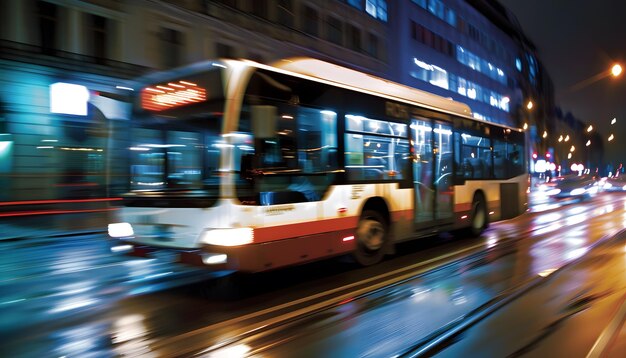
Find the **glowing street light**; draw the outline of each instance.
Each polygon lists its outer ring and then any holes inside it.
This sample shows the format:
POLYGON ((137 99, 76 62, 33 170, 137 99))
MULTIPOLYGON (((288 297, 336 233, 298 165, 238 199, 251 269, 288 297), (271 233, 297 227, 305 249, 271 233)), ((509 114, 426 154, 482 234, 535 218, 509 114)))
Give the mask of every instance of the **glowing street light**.
POLYGON ((622 67, 620 64, 616 64, 612 67, 611 72, 611 73, 614 77, 618 77, 622 72, 622 67))
POLYGON ((575 146, 572 145, 570 149, 570 152, 574 152, 575 150, 575 146))
POLYGON ((589 125, 588 129, 587 127, 587 132, 591 132, 593 130, 593 126, 591 125, 589 125))
POLYGON ((528 128, 528 123, 524 123, 523 128, 523 130, 527 130, 528 128))
POLYGON ((612 125, 616 123, 616 118, 613 118, 611 122, 611 126, 612 125))
POLYGON ((591 144, 591 140, 588 140, 586 144, 586 146, 590 146, 591 144))
POLYGON ((531 110, 532 109, 534 105, 532 101, 530 100, 528 101, 526 106, 528 110, 531 110))
POLYGON ((612 141, 614 139, 614 135, 612 134, 608 137, 608 141, 612 141))
POLYGON ((565 142, 569 141, 570 138, 569 135, 566 135, 566 137, 564 139, 565 142))
POLYGON ((560 135, 558 139, 558 142, 562 142, 564 138, 563 139, 563 135, 560 135))
POLYGON ((581 89, 587 86, 600 80, 611 76, 616 77, 620 76, 623 70, 621 64, 615 64, 608 70, 603 71, 581 81, 573 85, 568 88, 567 92, 573 92, 581 89))
POLYGON ((543 138, 547 138, 548 134, 547 131, 544 131, 542 136, 543 138))

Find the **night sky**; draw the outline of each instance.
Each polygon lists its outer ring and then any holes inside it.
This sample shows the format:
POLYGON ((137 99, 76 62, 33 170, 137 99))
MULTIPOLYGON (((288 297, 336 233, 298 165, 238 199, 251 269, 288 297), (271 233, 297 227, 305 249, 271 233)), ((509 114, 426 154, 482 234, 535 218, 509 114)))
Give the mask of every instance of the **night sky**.
POLYGON ((511 10, 519 20, 524 32, 536 46, 539 52, 539 57, 545 66, 554 84, 556 103, 565 112, 570 112, 577 118, 596 127, 604 138, 605 156, 607 160, 626 164, 626 72, 617 78, 607 77, 585 85, 588 80, 604 71, 609 71, 612 65, 618 61, 626 71, 626 0, 499 0, 502 4, 511 10), (606 141, 610 133, 614 134, 616 139, 611 142, 606 141), (617 118, 617 123, 611 127, 610 123, 613 118, 617 118))

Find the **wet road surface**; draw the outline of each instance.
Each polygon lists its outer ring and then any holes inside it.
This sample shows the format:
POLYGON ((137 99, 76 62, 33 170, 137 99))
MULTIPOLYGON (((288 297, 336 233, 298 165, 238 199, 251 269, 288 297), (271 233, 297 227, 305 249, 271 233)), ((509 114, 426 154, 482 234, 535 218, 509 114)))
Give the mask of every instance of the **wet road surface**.
POLYGON ((110 255, 101 237, 77 237, 38 242, 19 241, 3 244, 0 254, 0 311, 2 336, 1 351, 14 356, 165 356, 197 354, 216 357, 220 354, 282 356, 390 356, 403 353, 420 342, 425 342, 462 322, 499 299, 515 293, 589 253, 595 243, 605 240, 626 226, 626 195, 606 194, 585 202, 558 206, 544 206, 513 220, 496 223, 478 240, 455 240, 449 237, 437 237, 399 246, 397 255, 374 267, 358 268, 350 263, 334 260, 243 278, 242 290, 227 290, 214 280, 191 284, 207 277, 203 271, 177 269, 153 260, 131 259, 110 255))

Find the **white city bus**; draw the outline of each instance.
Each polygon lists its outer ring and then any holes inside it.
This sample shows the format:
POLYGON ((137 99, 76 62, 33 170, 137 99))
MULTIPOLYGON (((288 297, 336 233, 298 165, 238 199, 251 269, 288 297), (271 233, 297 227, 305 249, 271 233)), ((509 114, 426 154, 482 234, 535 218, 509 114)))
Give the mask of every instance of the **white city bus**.
POLYGON ((128 152, 130 156, 130 191, 124 197, 117 221, 109 225, 109 235, 114 239, 116 251, 126 251, 136 256, 159 257, 218 270, 257 272, 350 253, 362 265, 374 264, 393 251, 394 244, 443 231, 460 231, 478 237, 491 221, 514 217, 527 210, 528 180, 523 131, 472 119, 470 108, 464 104, 315 59, 301 58, 282 61, 271 66, 244 60, 223 60, 206 62, 144 78, 134 107, 128 152))

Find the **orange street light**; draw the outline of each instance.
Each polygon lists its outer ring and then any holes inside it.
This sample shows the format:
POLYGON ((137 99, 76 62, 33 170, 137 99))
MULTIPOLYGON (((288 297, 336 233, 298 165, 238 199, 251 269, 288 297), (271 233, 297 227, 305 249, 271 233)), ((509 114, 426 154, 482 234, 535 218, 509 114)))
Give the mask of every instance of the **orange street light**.
POLYGON ((614 77, 618 77, 622 72, 622 67, 620 64, 616 64, 612 67, 611 72, 611 73, 614 77))
POLYGON ((603 71, 581 81, 569 87, 566 92, 570 93, 581 89, 593 83, 610 76, 616 77, 620 76, 623 70, 621 64, 614 64, 611 69, 603 71))

